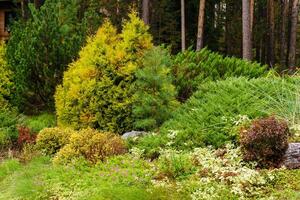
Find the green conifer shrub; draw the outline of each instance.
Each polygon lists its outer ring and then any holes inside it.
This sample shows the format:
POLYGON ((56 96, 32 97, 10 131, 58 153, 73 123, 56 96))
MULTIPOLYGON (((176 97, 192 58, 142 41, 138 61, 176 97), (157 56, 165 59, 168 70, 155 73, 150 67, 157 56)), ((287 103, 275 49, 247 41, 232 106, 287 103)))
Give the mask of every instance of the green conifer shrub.
POLYGON ((179 104, 176 99, 176 95, 175 88, 172 84, 171 65, 171 58, 169 52, 161 47, 155 47, 145 54, 143 60, 143 68, 136 71, 136 77, 137 79, 135 83, 136 89, 137 91, 135 96, 136 100, 133 111, 135 118, 135 126, 136 128, 149 131, 159 127, 161 124, 169 118, 172 112, 177 106, 179 104))
MULTIPOLYGON (((63 73, 66 69, 68 64, 77 57, 81 47, 85 42, 87 32, 92 32, 89 26, 94 26, 87 23, 88 14, 93 10, 89 2, 85 1, 85 9, 79 8, 84 3, 80 0, 46 0, 39 9, 35 8, 33 4, 29 4, 28 17, 27 19, 20 18, 12 24, 11 32, 7 47, 8 62, 14 74, 14 81, 16 85, 16 90, 14 96, 14 103, 23 111, 27 111, 31 114, 34 110, 54 108, 54 101, 53 96, 56 87, 62 80, 63 73)), ((102 21, 94 13, 93 18, 98 24, 102 21)))
POLYGON ((297 89, 300 82, 299 76, 292 78, 262 78, 249 80, 245 78, 232 78, 221 81, 204 83, 199 89, 190 99, 172 114, 172 118, 164 123, 160 128, 159 134, 154 135, 150 135, 144 138, 141 138, 137 145, 138 147, 154 154, 153 149, 157 150, 161 147, 171 147, 176 149, 185 150, 203 146, 209 146, 220 147, 229 142, 238 143, 239 129, 253 119, 274 115, 280 119, 286 120, 290 126, 300 121, 299 105, 295 102, 299 101, 299 90, 297 89), (292 90, 295 94, 291 95, 292 90))
POLYGON ((104 23, 95 36, 89 38, 87 45, 80 51, 80 58, 69 65, 69 69, 64 73, 63 84, 58 87, 55 96, 55 102, 59 126, 69 126, 76 129, 90 127, 116 133, 122 133, 132 129, 133 124, 132 109, 132 105, 134 101, 134 91, 133 83, 135 80, 135 71, 140 65, 144 52, 152 47, 151 36, 147 32, 148 28, 138 17, 136 13, 130 13, 129 20, 124 22, 122 32, 118 34, 116 29, 108 22, 104 23))
POLYGON ((267 74, 267 68, 258 63, 246 61, 238 58, 232 57, 224 57, 217 53, 211 51, 207 49, 202 49, 201 51, 197 52, 190 50, 177 54, 174 59, 173 71, 175 78, 174 86, 176 86, 178 93, 178 99, 181 101, 185 101, 196 91, 200 84, 209 81, 214 81, 224 79, 231 77, 238 77, 242 76, 250 78, 255 78, 263 76, 267 74))

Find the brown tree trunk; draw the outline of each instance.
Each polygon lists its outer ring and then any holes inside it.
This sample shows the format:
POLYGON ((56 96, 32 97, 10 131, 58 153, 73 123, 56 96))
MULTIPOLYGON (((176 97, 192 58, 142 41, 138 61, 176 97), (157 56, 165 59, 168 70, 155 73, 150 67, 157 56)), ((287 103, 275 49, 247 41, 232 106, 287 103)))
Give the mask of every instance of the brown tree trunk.
POLYGON ((251 20, 250 24, 251 28, 250 26, 251 34, 252 36, 253 28, 254 18, 254 14, 255 0, 250 0, 250 22, 251 20))
POLYGON ((267 61, 269 66, 272 67, 274 64, 274 50, 275 32, 275 27, 274 10, 274 0, 268 0, 268 37, 267 54, 267 61))
POLYGON ((25 17, 25 2, 24 1, 26 0, 21 0, 21 15, 24 20, 25 17))
POLYGON ((288 60, 288 66, 290 70, 294 70, 296 66, 296 46, 297 28, 298 17, 299 7, 299 0, 291 0, 292 6, 292 10, 290 20, 291 20, 290 33, 289 49, 288 60))
POLYGON ((149 14, 150 10, 149 6, 150 0, 143 0, 142 3, 142 18, 145 24, 149 25, 150 21, 149 16, 150 16, 149 14))
POLYGON ((181 0, 181 43, 182 51, 185 51, 186 47, 185 29, 185 1, 183 0, 181 0))
POLYGON ((281 68, 282 70, 285 69, 287 63, 286 60, 286 52, 287 48, 286 33, 287 24, 288 14, 288 8, 289 8, 288 4, 288 0, 281 0, 281 22, 280 39, 280 58, 281 68))
POLYGON ((204 30, 205 7, 205 0, 200 0, 199 5, 199 11, 198 22, 198 26, 197 43, 196 50, 198 51, 202 49, 203 47, 204 30))
POLYGON ((40 0, 34 0, 34 4, 36 8, 39 8, 41 4, 40 0))
POLYGON ((250 8, 250 4, 249 0, 242 0, 242 11, 243 29, 243 59, 252 60, 252 46, 251 27, 250 8))

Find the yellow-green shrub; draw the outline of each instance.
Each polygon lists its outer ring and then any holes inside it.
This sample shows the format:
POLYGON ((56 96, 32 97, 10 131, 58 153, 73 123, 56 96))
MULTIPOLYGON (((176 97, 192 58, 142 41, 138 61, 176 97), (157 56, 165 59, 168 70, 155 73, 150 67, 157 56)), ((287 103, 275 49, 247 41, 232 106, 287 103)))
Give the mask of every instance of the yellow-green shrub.
POLYGON ((71 129, 53 128, 45 128, 37 135, 36 144, 38 149, 42 151, 44 154, 49 155, 53 155, 59 151, 62 148, 69 143, 69 142, 71 135, 75 133, 76 132, 71 129))
POLYGON ((146 50, 152 48, 151 37, 147 32, 148 29, 138 17, 136 13, 129 14, 130 20, 125 22, 121 33, 117 33, 117 30, 108 22, 104 23, 95 36, 88 39, 87 44, 80 53, 80 58, 76 61, 69 65, 69 69, 65 72, 64 77, 63 84, 58 87, 55 95, 55 99, 58 121, 59 126, 71 126, 72 128, 79 129, 89 127, 117 133, 121 133, 132 129, 133 120, 132 117, 132 108, 134 90, 132 84, 135 78, 134 75, 135 71, 140 65, 140 59, 146 50))
POLYGON ((103 161, 110 156, 122 154, 126 152, 125 142, 122 140, 120 136, 110 133, 100 132, 94 129, 88 128, 89 129, 84 129, 80 131, 76 134, 72 134, 70 139, 70 143, 61 149, 54 158, 53 162, 57 164, 67 164, 77 159, 84 158, 90 162, 95 164, 99 161, 103 161))
POLYGON ((0 106, 2 106, 7 103, 7 99, 10 97, 12 88, 13 88, 12 77, 12 72, 9 70, 8 65, 6 58, 6 47, 4 42, 0 42, 0 106))

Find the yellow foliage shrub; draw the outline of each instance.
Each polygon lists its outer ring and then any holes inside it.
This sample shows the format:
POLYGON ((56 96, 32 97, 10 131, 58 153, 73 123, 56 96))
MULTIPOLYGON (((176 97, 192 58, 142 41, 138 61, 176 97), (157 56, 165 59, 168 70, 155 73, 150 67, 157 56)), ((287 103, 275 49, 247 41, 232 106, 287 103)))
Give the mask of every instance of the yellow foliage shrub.
POLYGON ((70 127, 77 129, 85 128, 89 127, 117 133, 122 133, 132 129, 133 120, 132 113, 132 108, 134 90, 132 84, 135 79, 135 71, 140 65, 141 59, 144 52, 153 47, 151 35, 147 33, 148 28, 138 17, 136 13, 129 14, 130 19, 123 24, 123 29, 121 33, 117 33, 117 31, 107 20, 98 31, 95 36, 89 38, 87 44, 80 52, 79 59, 70 64, 69 68, 64 74, 63 84, 58 86, 55 97, 56 108, 59 126, 70 127))
POLYGON ((72 134, 70 139, 70 143, 64 147, 58 152, 53 161, 56 164, 67 164, 71 162, 75 159, 84 158, 90 162, 94 164, 100 161, 104 161, 108 157, 110 156, 122 154, 126 152, 125 142, 122 140, 120 136, 110 133, 100 132, 94 129, 88 128, 89 129, 84 129, 80 131, 76 134, 72 134))
POLYGON ((76 134, 74 133, 76 132, 71 129, 53 128, 45 128, 37 135, 36 144, 37 148, 47 155, 53 155, 59 151, 62 148, 69 143, 70 138, 72 134, 76 134))
POLYGON ((12 92, 11 91, 13 87, 12 78, 12 72, 9 70, 8 65, 6 58, 6 49, 5 44, 4 42, 0 42, 0 105, 2 106, 7 103, 7 100, 10 96, 12 92))

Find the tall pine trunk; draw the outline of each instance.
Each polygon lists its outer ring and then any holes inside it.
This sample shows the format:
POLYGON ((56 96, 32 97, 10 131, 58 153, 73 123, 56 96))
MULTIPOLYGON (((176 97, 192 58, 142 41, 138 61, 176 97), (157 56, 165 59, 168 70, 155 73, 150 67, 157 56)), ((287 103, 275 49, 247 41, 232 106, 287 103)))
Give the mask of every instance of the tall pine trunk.
POLYGON ((149 19, 150 14, 148 13, 150 13, 150 9, 149 6, 150 0, 143 0, 142 3, 142 18, 145 24, 149 25, 150 21, 150 17, 149 19))
POLYGON ((281 0, 281 15, 280 40, 280 57, 281 69, 284 70, 286 66, 287 62, 286 58, 287 58, 286 54, 287 50, 286 31, 287 26, 288 12, 288 8, 289 8, 288 4, 288 0, 281 0))
POLYGON ((274 8, 274 0, 268 0, 268 34, 267 57, 267 61, 268 65, 272 67, 274 64, 274 50, 275 32, 275 25, 274 8))
POLYGON ((243 29, 243 59, 252 60, 252 48, 251 25, 250 7, 250 3, 249 0, 242 0, 242 11, 243 29))
POLYGON ((181 0, 181 45, 182 51, 185 51, 186 47, 186 43, 185 28, 185 1, 183 0, 181 0))
POLYGON ((198 22, 198 26, 197 43, 196 50, 198 51, 202 49, 203 47, 204 30, 205 11, 205 0, 200 0, 199 5, 199 11, 198 22))
POLYGON ((250 24, 251 36, 253 31, 254 18, 254 14, 255 0, 250 0, 250 24))
POLYGON ((289 45, 288 64, 288 66, 290 70, 294 70, 296 66, 296 46, 297 28, 298 17, 299 9, 299 0, 291 0, 292 6, 291 14, 290 19, 291 26, 290 27, 290 35, 289 40, 290 38, 289 45))

